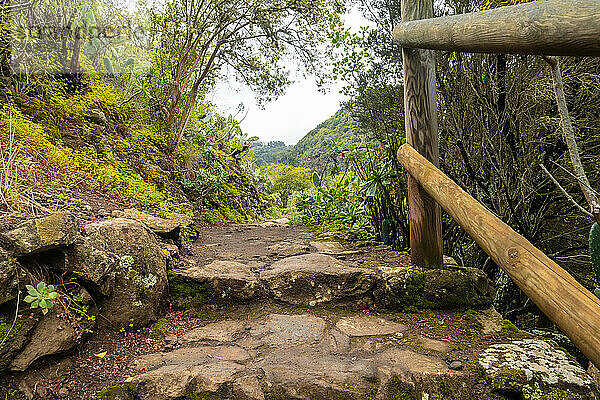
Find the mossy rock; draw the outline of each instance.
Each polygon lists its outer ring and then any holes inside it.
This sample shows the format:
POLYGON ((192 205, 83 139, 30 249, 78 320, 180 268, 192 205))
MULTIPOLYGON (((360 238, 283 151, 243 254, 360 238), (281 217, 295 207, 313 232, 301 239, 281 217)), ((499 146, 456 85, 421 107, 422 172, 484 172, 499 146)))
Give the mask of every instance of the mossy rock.
POLYGON ((219 300, 218 295, 211 286, 210 284, 198 282, 191 280, 186 277, 179 274, 175 271, 168 271, 169 290, 172 303, 178 308, 186 310, 195 310, 207 304, 214 304, 219 300))
POLYGON ((8 314, 6 315, 0 316, 0 342, 6 337, 6 339, 2 345, 0 345, 0 374, 1 374, 9 369, 13 360, 25 347, 28 343, 34 329, 38 322, 33 318, 18 318, 13 328, 12 326, 13 318, 14 316, 8 314))
POLYGON ((495 292, 485 274, 480 270, 473 268, 462 268, 449 270, 441 269, 423 271, 418 269, 401 267, 403 268, 381 268, 381 275, 375 291, 376 302, 390 309, 409 311, 415 311, 425 308, 482 308, 490 305, 493 300, 495 292))
POLYGON ((385 400, 417 400, 413 387, 407 383, 403 382, 397 378, 392 378, 387 384, 385 388, 385 400))
POLYGON ((136 400, 140 397, 136 396, 138 392, 137 387, 135 384, 129 382, 125 382, 120 384, 102 389, 101 391, 97 393, 97 400, 136 400))

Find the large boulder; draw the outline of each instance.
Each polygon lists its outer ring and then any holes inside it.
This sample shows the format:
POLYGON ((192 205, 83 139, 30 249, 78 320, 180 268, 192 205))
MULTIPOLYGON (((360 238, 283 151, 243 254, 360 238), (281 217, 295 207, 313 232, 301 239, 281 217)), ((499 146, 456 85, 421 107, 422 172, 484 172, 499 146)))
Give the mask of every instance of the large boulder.
POLYGON ((73 219, 69 213, 57 213, 44 217, 30 220, 23 223, 16 228, 7 232, 0 234, 0 241, 17 256, 23 256, 38 253, 71 245, 75 240, 77 233, 76 225, 73 219))
POLYGON ((494 297, 494 290, 486 276, 481 270, 473 268, 437 269, 423 271, 417 268, 405 267, 390 268, 381 266, 379 280, 374 294, 378 304, 390 309, 435 308, 479 308, 491 305, 494 297))
POLYGON ((126 209, 122 211, 116 210, 112 212, 113 217, 131 219, 141 222, 156 234, 166 238, 178 239, 181 228, 184 226, 190 225, 192 222, 191 218, 187 216, 179 214, 174 214, 172 218, 168 219, 157 217, 147 213, 142 212, 136 209, 126 209))
POLYGON ((109 325, 118 328, 132 326, 137 327, 142 326, 156 319, 167 296, 167 286, 166 259, 161 247, 153 234, 146 229, 139 221, 117 218, 89 224, 84 227, 84 236, 73 245, 68 252, 69 267, 92 292, 100 295, 98 301, 99 311, 103 317, 99 322, 108 321, 109 325))
POLYGON ((492 345, 479 355, 479 365, 483 370, 486 378, 496 392, 503 393, 512 393, 514 398, 520 398, 530 400, 546 398, 551 399, 569 399, 574 400, 595 399, 596 386, 592 379, 586 372, 575 360, 562 350, 556 348, 547 341, 535 339, 525 339, 508 343, 492 345))
POLYGON ((26 276, 25 272, 21 269, 15 260, 4 250, 0 248, 0 305, 17 297, 18 289, 19 286, 24 287, 26 276))
POLYGON ((368 296, 376 281, 376 273, 368 268, 358 268, 349 266, 328 255, 314 253, 286 258, 272 264, 269 270, 261 271, 260 280, 272 293, 275 298, 292 304, 310 306, 335 300, 358 299, 368 296))
POLYGON ((435 308, 449 308, 464 307, 479 308, 491 305, 495 295, 495 291, 487 277, 480 269, 467 267, 452 270, 440 269, 429 270, 425 272, 425 277, 423 295, 425 302, 435 308))

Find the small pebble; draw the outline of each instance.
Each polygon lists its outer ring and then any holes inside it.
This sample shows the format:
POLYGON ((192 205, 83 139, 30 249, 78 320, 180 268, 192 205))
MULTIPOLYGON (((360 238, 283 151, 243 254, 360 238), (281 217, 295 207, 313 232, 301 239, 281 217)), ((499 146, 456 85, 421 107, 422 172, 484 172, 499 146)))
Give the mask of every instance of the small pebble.
POLYGON ((463 365, 462 362, 458 361, 452 361, 449 366, 450 369, 454 370, 459 371, 463 369, 463 365))

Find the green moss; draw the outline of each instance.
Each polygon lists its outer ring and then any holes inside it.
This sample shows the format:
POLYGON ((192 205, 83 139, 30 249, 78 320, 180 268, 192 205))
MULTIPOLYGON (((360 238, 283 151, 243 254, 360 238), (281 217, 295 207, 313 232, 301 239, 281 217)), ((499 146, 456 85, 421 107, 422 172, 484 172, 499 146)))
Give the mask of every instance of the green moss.
POLYGON ((187 318, 191 318, 198 319, 202 321, 214 321, 219 319, 220 317, 218 314, 204 310, 188 309, 183 312, 183 316, 187 318))
POLYGON ((410 385, 401 381, 397 378, 393 378, 387 383, 386 388, 386 392, 385 400, 416 400, 416 397, 412 388, 410 385))
POLYGON ((97 400, 134 400, 138 399, 138 392, 137 387, 134 383, 128 382, 124 382, 114 386, 108 387, 103 389, 97 393, 97 400))
POLYGON ((6 345, 18 334, 23 323, 21 319, 17 319, 14 326, 12 326, 12 320, 7 320, 0 316, 0 342, 4 340, 5 336, 7 338, 4 342, 4 344, 0 345, 0 349, 6 345))
POLYGON ((165 338, 169 329, 169 322, 165 318, 161 318, 151 327, 151 332, 153 335, 165 338))
POLYGON ((501 331, 499 333, 500 336, 517 337, 524 336, 524 332, 523 332, 510 321, 508 320, 504 320, 503 323, 501 331))
POLYGON ((523 371, 512 368, 507 367, 503 367, 492 376, 492 387, 497 390, 516 390, 520 391, 527 379, 523 371))
POLYGON ((480 335, 481 331, 483 330, 483 326, 480 322, 477 317, 478 313, 472 310, 467 310, 464 314, 461 322, 458 326, 458 328, 462 333, 466 335, 475 337, 480 335))
POLYGON ((388 301, 391 308, 400 310, 406 312, 417 312, 421 309, 427 307, 423 294, 426 274, 424 272, 414 269, 405 269, 405 277, 393 277, 391 281, 388 282, 391 292, 388 301))
POLYGON ((213 304, 217 302, 219 298, 218 294, 211 288, 209 284, 195 282, 179 275, 174 271, 169 271, 168 274, 169 285, 171 297, 176 305, 183 308, 192 308, 207 304, 213 304))
POLYGON ((538 399, 541 400, 572 400, 576 399, 569 393, 561 389, 555 389, 551 392, 543 395, 538 399))

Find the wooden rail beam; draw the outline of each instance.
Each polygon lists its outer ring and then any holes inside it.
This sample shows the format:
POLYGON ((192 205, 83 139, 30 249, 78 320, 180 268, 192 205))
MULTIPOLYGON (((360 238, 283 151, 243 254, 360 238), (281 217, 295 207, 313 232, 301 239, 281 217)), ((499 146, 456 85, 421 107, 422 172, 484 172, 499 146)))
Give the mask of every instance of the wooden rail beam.
POLYGON ((512 279, 515 283, 575 344, 595 365, 600 365, 600 300, 576 281, 572 276, 479 203, 409 145, 405 144, 399 150, 398 157, 411 176, 438 202, 477 243, 512 279))
POLYGON ((526 54, 567 56, 600 56, 600 0, 550 0, 535 2, 460 15, 447 16, 416 21, 405 21, 398 25, 393 33, 394 41, 404 48, 417 48, 438 50, 485 53, 526 54))
MULTIPOLYGON (((434 55, 432 51, 416 49, 403 49, 405 130, 407 142, 434 164, 439 166, 437 105, 434 55)), ((407 181, 409 210, 411 258, 413 263, 420 266, 430 268, 442 268, 443 260, 441 210, 438 204, 409 176, 407 181)), ((402 0, 402 19, 407 20, 426 18, 433 16, 433 0, 402 0)))

